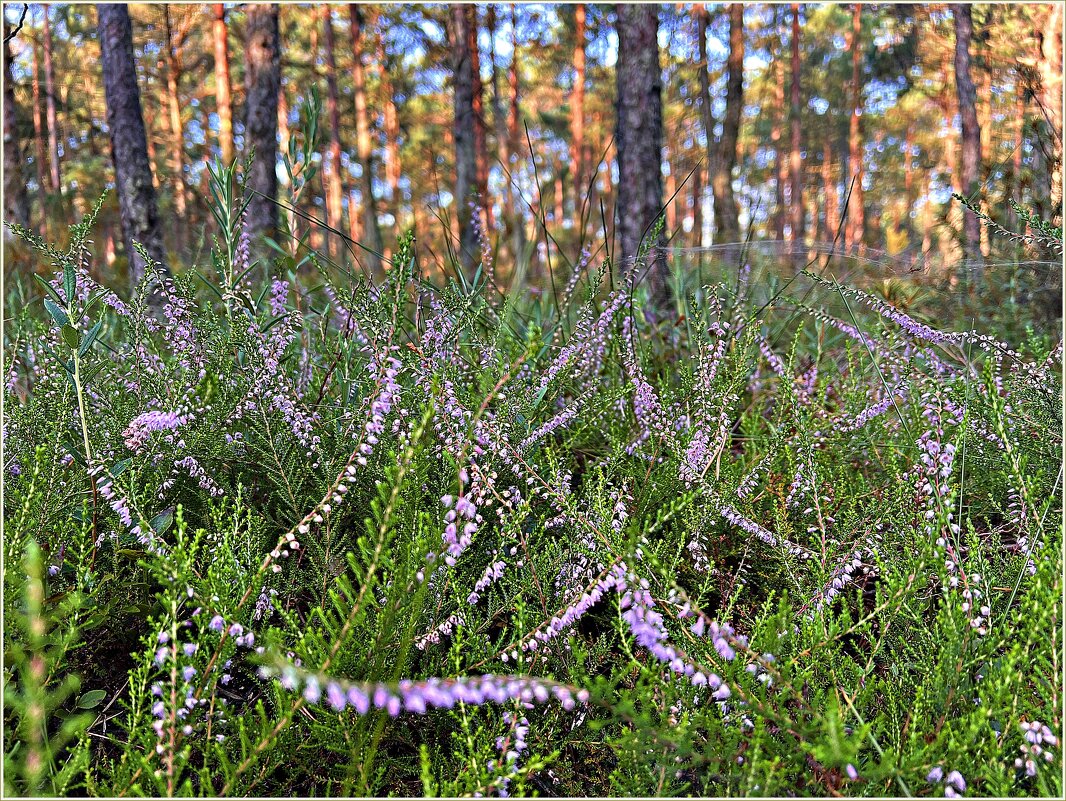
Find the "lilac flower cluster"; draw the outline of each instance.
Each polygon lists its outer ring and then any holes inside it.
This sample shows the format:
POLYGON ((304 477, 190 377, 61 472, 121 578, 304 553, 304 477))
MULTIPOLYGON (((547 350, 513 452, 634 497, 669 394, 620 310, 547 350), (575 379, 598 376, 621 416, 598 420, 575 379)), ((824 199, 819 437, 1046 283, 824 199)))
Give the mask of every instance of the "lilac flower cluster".
POLYGON ((494 272, 493 248, 486 231, 486 213, 484 208, 478 200, 472 199, 468 202, 471 213, 471 223, 479 246, 481 263, 488 285, 492 285, 495 279, 494 272))
MULTIPOLYGON (((202 694, 197 677, 201 674, 197 665, 198 643, 193 641, 180 642, 180 631, 194 626, 196 619, 204 617, 204 610, 198 606, 174 633, 164 629, 157 635, 153 665, 162 672, 165 678, 152 684, 151 691, 154 701, 151 710, 154 719, 152 727, 159 739, 155 751, 160 755, 178 743, 178 735, 189 736, 206 724, 218 731, 226 722, 227 698, 217 697, 217 706, 210 694, 202 694), (163 736, 167 728, 175 729, 168 738, 163 736), (178 685, 167 689, 166 685, 174 679, 178 685)), ((206 627, 212 631, 229 633, 240 647, 251 648, 255 637, 236 622, 227 628, 223 618, 217 614, 206 627)), ((220 684, 228 684, 232 677, 228 672, 233 660, 226 660, 222 665, 223 672, 219 679, 220 684)), ((225 739, 223 734, 216 732, 216 739, 220 742, 225 739)), ((194 597, 191 586, 187 591, 188 598, 194 597)), ((256 652, 263 653, 261 646, 256 652)))
MULTIPOLYGON (((498 793, 501 798, 509 797, 510 778, 518 768, 518 761, 527 748, 526 738, 529 731, 529 720, 523 716, 519 717, 508 711, 503 717, 504 722, 509 725, 510 729, 508 735, 497 738, 496 743, 496 748, 503 756, 503 763, 498 768, 508 773, 500 781, 498 793)), ((491 760, 487 766, 490 771, 497 771, 497 765, 491 760)))
POLYGON ((445 559, 446 564, 453 566, 458 558, 471 543, 473 535, 478 529, 479 518, 477 505, 468 498, 461 495, 456 499, 449 495, 445 495, 441 500, 443 506, 448 510, 445 515, 446 524, 443 536, 444 543, 448 553, 445 559), (463 525, 461 533, 458 528, 459 524, 463 525))
POLYGON ((144 518, 138 514, 138 522, 135 526, 128 498, 116 491, 113 478, 103 465, 95 465, 89 469, 89 475, 96 477, 97 490, 118 517, 123 527, 136 537, 138 542, 150 552, 157 553, 163 553, 165 549, 163 544, 156 536, 154 531, 144 522, 144 518))
POLYGON ((499 560, 493 560, 485 569, 482 575, 475 584, 474 588, 467 599, 467 603, 472 606, 476 605, 479 601, 482 593, 494 582, 500 578, 507 566, 506 562, 499 560))
POLYGON ((213 497, 220 497, 224 494, 224 490, 212 479, 194 456, 188 455, 174 462, 174 466, 187 472, 198 483, 199 487, 213 497))
POLYGON ((820 610, 831 602, 843 589, 846 585, 852 581, 854 575, 863 565, 862 557, 860 551, 855 551, 845 560, 835 568, 827 583, 807 604, 813 609, 809 616, 813 617, 813 610, 820 610))
POLYGON ((462 614, 457 613, 450 616, 441 623, 421 637, 415 644, 419 650, 425 650, 430 644, 438 644, 442 637, 450 636, 457 627, 463 625, 465 621, 462 614))
POLYGON ((880 316, 893 322, 911 336, 937 344, 962 341, 964 335, 939 331, 919 322, 882 300, 868 293, 827 280, 804 269, 804 274, 821 284, 858 300, 866 305, 880 316))
MULTIPOLYGON (((579 704, 587 704, 590 694, 585 690, 572 691, 569 687, 551 681, 529 677, 486 674, 481 676, 444 679, 435 677, 423 680, 403 680, 394 686, 381 683, 358 683, 329 679, 325 681, 325 701, 337 713, 349 708, 362 716, 372 709, 383 710, 393 718, 404 712, 423 715, 430 709, 449 709, 458 704, 481 705, 487 703, 503 704, 516 701, 530 704, 545 703, 553 698, 566 710, 572 710, 579 704)), ((290 664, 280 670, 282 687, 294 691, 303 685, 302 694, 305 702, 319 704, 323 698, 321 681, 314 675, 298 671, 290 664)), ((275 667, 263 666, 259 673, 265 678, 276 677, 279 672, 275 667)))
POLYGON ((941 443, 943 431, 940 427, 940 410, 927 397, 925 415, 934 427, 924 432, 918 440, 920 478, 919 499, 924 499, 925 532, 943 553, 947 579, 944 591, 961 587, 962 611, 967 614, 970 626, 981 636, 987 635, 990 607, 980 604, 984 593, 979 587, 981 575, 977 573, 966 575, 957 539, 961 529, 954 520, 954 508, 955 489, 948 483, 952 475, 956 448, 950 443, 941 443), (943 518, 947 527, 942 530, 936 522, 938 518, 943 518))
POLYGON ((774 373, 780 377, 791 380, 791 376, 783 362, 777 354, 773 352, 769 342, 760 334, 756 334, 755 338, 761 353, 774 373))
MULTIPOLYGON (((724 702, 732 695, 729 687, 714 673, 707 675, 700 671, 675 648, 669 644, 662 615, 654 609, 655 603, 650 594, 647 580, 642 579, 626 590, 619 602, 619 606, 623 611, 622 615, 637 643, 646 649, 654 658, 667 665, 673 673, 686 676, 694 686, 708 686, 715 701, 724 702)), ((723 659, 732 660, 736 655, 726 637, 733 632, 729 626, 721 627, 712 622, 708 630, 703 617, 699 617, 691 631, 699 638, 707 632, 716 650, 723 659)))
POLYGON ((401 390, 398 377, 402 369, 402 364, 393 354, 397 348, 393 345, 383 358, 373 357, 372 362, 374 368, 375 384, 379 389, 370 406, 370 417, 364 426, 363 439, 356 461, 361 467, 366 465, 366 459, 372 452, 380 437, 384 432, 384 423, 400 396, 401 390))
POLYGON ((1024 741, 1020 747, 1021 756, 1014 760, 1015 767, 1019 769, 1024 768, 1027 776, 1032 777, 1036 776, 1038 761, 1041 757, 1048 763, 1054 762, 1054 753, 1050 748, 1058 745, 1058 739, 1047 725, 1039 721, 1022 721, 1019 726, 1023 734, 1024 741))
POLYGON ((183 292, 179 291, 174 278, 156 269, 156 277, 158 281, 158 290, 163 297, 162 311, 166 322, 166 340, 172 350, 178 358, 178 363, 187 370, 195 368, 200 378, 204 376, 204 357, 198 342, 198 335, 193 318, 194 302, 183 292))
POLYGON ((157 410, 150 410, 137 416, 132 419, 123 433, 123 437, 127 448, 139 454, 153 433, 174 431, 188 422, 188 415, 175 411, 168 412, 157 410))
MULTIPOLYGON (((287 315, 282 322, 273 326, 264 333, 254 324, 249 325, 247 332, 255 346, 255 351, 259 361, 248 396, 237 412, 241 415, 256 411, 264 412, 279 411, 295 437, 307 451, 306 455, 310 458, 319 447, 322 439, 314 432, 319 416, 303 407, 301 394, 293 385, 282 364, 284 353, 295 338, 295 331, 287 315)), ((272 284, 271 296, 269 300, 271 309, 278 316, 284 313, 289 282, 275 280, 272 284)))
POLYGON ((369 341, 363 332, 355 316, 351 314, 340 300, 331 284, 326 283, 323 288, 324 293, 329 301, 329 307, 338 324, 339 329, 342 335, 349 337, 362 346, 366 346, 369 341))
POLYGON ((626 566, 619 562, 603 575, 574 602, 549 620, 545 626, 537 629, 532 637, 523 641, 522 646, 523 651, 536 651, 539 646, 549 642, 577 623, 592 607, 596 605, 610 589, 625 589, 626 566))
POLYGON ((945 778, 943 767, 936 766, 926 775, 926 781, 931 784, 939 784, 942 780, 944 783, 944 791, 945 797, 953 798, 960 797, 962 793, 966 790, 967 785, 965 780, 961 774, 956 770, 951 771, 945 778))
POLYGON ((561 302, 563 306, 567 305, 574 292, 581 277, 587 268, 591 259, 591 252, 586 244, 582 249, 581 253, 572 273, 564 290, 561 302))
POLYGON ((560 349, 555 358, 545 371, 537 387, 532 392, 532 399, 541 397, 553 380, 575 361, 579 362, 581 372, 587 375, 595 372, 605 355, 610 331, 615 316, 624 303, 627 296, 624 290, 620 288, 608 298, 602 312, 594 323, 587 317, 580 320, 567 345, 560 349))
POLYGON ((755 522, 742 515, 733 507, 724 503, 718 510, 722 517, 732 524, 751 534, 765 543, 773 547, 783 547, 789 554, 806 559, 811 557, 810 551, 803 547, 779 537, 755 522))
POLYGON ((884 414, 896 404, 895 398, 905 398, 908 391, 908 383, 904 381, 899 385, 894 387, 890 393, 880 400, 862 410, 851 419, 844 417, 834 422, 833 427, 837 432, 846 433, 860 430, 871 420, 884 414))
POLYGON ((523 451, 550 434, 557 429, 566 425, 576 418, 582 407, 581 401, 576 401, 542 425, 534 431, 520 443, 519 449, 523 451))

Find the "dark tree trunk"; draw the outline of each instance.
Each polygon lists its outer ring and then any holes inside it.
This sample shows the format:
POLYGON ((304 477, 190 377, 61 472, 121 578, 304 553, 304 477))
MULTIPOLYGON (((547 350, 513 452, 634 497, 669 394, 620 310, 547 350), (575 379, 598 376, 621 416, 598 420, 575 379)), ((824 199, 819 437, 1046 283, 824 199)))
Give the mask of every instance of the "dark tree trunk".
POLYGON ((251 4, 246 7, 245 78, 245 146, 254 150, 254 160, 249 170, 248 185, 253 192, 246 213, 247 229, 252 234, 273 235, 278 225, 276 164, 278 150, 277 139, 277 120, 280 83, 280 39, 279 6, 266 4, 251 4))
POLYGON ((229 63, 228 34, 225 16, 225 5, 221 3, 212 4, 214 21, 213 28, 217 111, 219 118, 219 144, 223 163, 227 165, 232 163, 234 156, 234 144, 231 91, 231 80, 229 63))
POLYGON ((656 303, 662 303, 667 295, 665 249, 657 247, 650 251, 646 266, 634 264, 643 237, 653 226, 662 209, 662 138, 661 75, 658 44, 658 5, 616 5, 618 37, 616 141, 619 179, 616 216, 619 235, 619 255, 623 273, 637 268, 636 278, 647 280, 656 303))
POLYGON ((471 271, 479 260, 479 247, 475 230, 471 205, 478 180, 475 129, 473 58, 470 46, 472 35, 470 28, 470 16, 463 5, 452 5, 450 9, 451 18, 454 113, 453 131, 456 159, 455 212, 459 227, 459 262, 465 270, 471 271))
MULTIPOLYGON (((739 214, 732 186, 732 175, 737 159, 737 144, 743 104, 743 67, 744 51, 743 4, 735 3, 728 6, 729 20, 729 50, 727 58, 727 71, 726 102, 722 134, 712 158, 713 169, 712 186, 714 197, 715 243, 734 243, 740 240, 739 214)), ((708 133, 708 146, 712 137, 708 133)))
POLYGON ((861 254, 865 253, 865 217, 863 183, 863 145, 861 125, 861 117, 863 108, 861 63, 862 59, 861 14, 861 4, 855 3, 852 7, 852 19, 853 23, 849 46, 852 52, 852 79, 851 84, 852 104, 849 122, 848 151, 849 187, 852 187, 847 209, 846 247, 861 254))
POLYGON ((8 39, 9 27, 5 19, 4 30, 5 39, 3 47, 4 87, 3 99, 4 175, 4 210, 5 220, 29 227, 29 202, 25 178, 26 166, 18 129, 17 110, 14 91, 14 79, 11 65, 12 59, 8 39))
POLYGON ((478 201, 478 210, 483 210, 489 226, 493 225, 492 207, 487 194, 488 174, 488 166, 486 132, 483 97, 483 87, 480 68, 480 52, 478 40, 478 18, 476 5, 470 3, 466 8, 468 19, 467 34, 469 38, 468 47, 471 60, 471 73, 473 85, 474 131, 478 201))
POLYGON ((790 104, 790 223, 794 257, 802 262, 805 240, 805 218, 803 198, 804 180, 802 169, 801 100, 801 81, 799 3, 794 3, 791 8, 792 18, 790 43, 791 59, 790 104))
POLYGON ((99 22, 99 39, 108 125, 115 168, 124 242, 128 259, 131 282, 137 283, 144 274, 145 262, 132 246, 135 241, 143 245, 152 259, 165 266, 165 252, 157 208, 133 54, 132 31, 128 8, 125 4, 101 4, 97 6, 99 22))
POLYGON ((381 268, 380 255, 383 251, 383 243, 377 216, 373 191, 373 152, 370 131, 364 69, 362 59, 363 55, 364 29, 362 11, 358 4, 353 3, 349 5, 353 57, 353 75, 357 141, 357 153, 361 169, 360 189, 362 197, 364 250, 360 248, 360 255, 371 271, 376 272, 381 268))
MULTIPOLYGON (((956 40, 954 64, 961 126, 962 154, 961 175, 962 193, 975 201, 980 189, 980 176, 981 152, 980 129, 976 108, 976 92, 971 73, 970 47, 973 30, 971 7, 967 5, 952 5, 956 40)), ((980 219, 966 210, 963 214, 963 259, 975 261, 982 261, 980 219)))

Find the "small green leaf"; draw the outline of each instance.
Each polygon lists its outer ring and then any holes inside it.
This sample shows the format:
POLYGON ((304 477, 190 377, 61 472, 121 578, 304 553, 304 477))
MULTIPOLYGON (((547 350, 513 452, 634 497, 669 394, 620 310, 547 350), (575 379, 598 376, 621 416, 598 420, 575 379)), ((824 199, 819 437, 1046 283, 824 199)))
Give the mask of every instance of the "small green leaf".
POLYGON ((63 300, 56 290, 42 277, 39 275, 35 274, 33 276, 46 292, 46 294, 58 304, 62 304, 63 300))
POLYGON ((73 264, 68 262, 63 265, 64 273, 64 289, 68 305, 72 304, 72 300, 76 292, 76 276, 73 264))
POLYGON ((109 471, 112 478, 116 478, 130 466, 133 459, 127 458, 117 462, 111 467, 109 471))
POLYGON ((84 356, 88 351, 96 339, 102 327, 103 321, 99 320, 82 339, 81 345, 79 349, 79 356, 84 356))
POLYGON ((46 297, 44 303, 51 316, 60 327, 69 325, 69 319, 65 310, 56 303, 46 297))
POLYGON ((160 535, 165 533, 173 523, 173 515, 172 510, 168 509, 154 517, 150 523, 151 529, 160 535))
POLYGON ((79 451, 78 446, 70 436, 69 436, 64 439, 62 444, 69 454, 83 467, 88 467, 83 453, 79 451))
POLYGON ((98 690, 88 691, 80 697, 77 704, 79 709, 92 709, 99 705, 106 698, 107 694, 105 690, 98 690))
POLYGON ((61 336, 66 345, 73 350, 78 348, 80 338, 77 330, 68 324, 63 326, 61 329, 61 336))
POLYGON ((87 386, 104 367, 104 362, 99 362, 88 369, 83 375, 82 380, 83 386, 87 386))

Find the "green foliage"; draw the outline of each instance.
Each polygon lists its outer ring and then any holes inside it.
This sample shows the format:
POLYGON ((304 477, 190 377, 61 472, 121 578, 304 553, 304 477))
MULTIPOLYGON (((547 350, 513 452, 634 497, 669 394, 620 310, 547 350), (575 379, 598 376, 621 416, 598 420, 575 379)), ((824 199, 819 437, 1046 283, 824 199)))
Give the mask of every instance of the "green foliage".
POLYGON ((493 297, 480 278, 437 287, 424 278, 410 234, 400 240, 387 281, 349 283, 321 267, 319 277, 277 277, 260 288, 240 239, 244 192, 234 166, 212 169, 219 235, 210 272, 169 277, 152 268, 128 302, 94 283, 85 267, 87 226, 72 232, 69 255, 42 246, 56 271, 10 333, 5 452, 5 563, 5 643, 5 793, 63 795, 797 795, 904 796, 944 794, 930 771, 961 772, 972 795, 1059 795, 1060 744, 1034 755, 1021 723, 1061 727, 1061 344, 1032 324, 1017 341, 938 331, 926 295, 902 281, 881 288, 893 304, 810 270, 787 282, 758 285, 739 275, 711 284, 675 270, 676 319, 653 327, 645 288, 608 287, 608 268, 588 272, 556 315, 552 298, 493 297), (420 710, 405 694, 420 681, 458 682, 492 673, 588 692, 579 704, 457 701, 420 710), (659 641, 633 623, 639 590, 647 591, 646 620, 659 641), (571 627, 554 623, 586 597, 590 603, 571 627), (628 588, 593 592, 619 567, 628 588))

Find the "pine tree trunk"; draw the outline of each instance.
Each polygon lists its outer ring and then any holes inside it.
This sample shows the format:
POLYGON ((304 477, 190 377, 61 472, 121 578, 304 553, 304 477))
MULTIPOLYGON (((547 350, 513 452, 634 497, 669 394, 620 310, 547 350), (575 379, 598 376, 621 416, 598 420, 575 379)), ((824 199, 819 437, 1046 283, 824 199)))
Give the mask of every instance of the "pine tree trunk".
POLYGON ((184 176, 183 131, 179 93, 179 84, 181 76, 180 55, 181 42, 175 42, 169 4, 163 4, 166 39, 166 91, 168 106, 168 121, 170 129, 170 157, 176 219, 174 229, 176 245, 179 253, 183 252, 185 247, 185 233, 187 229, 187 196, 184 176))
POLYGON ((863 108, 861 64, 862 60, 861 5, 855 2, 852 6, 852 31, 849 43, 849 47, 852 53, 852 69, 851 92, 852 96, 851 113, 849 120, 848 151, 849 186, 851 190, 847 208, 848 219, 846 237, 846 248, 863 256, 865 252, 865 217, 863 183, 863 147, 861 117, 863 108))
POLYGON ((554 195, 554 208, 553 215, 556 226, 562 227, 564 217, 565 193, 563 179, 563 163, 562 159, 556 159, 553 161, 554 195))
POLYGON ((396 233, 399 234, 401 229, 401 209, 402 201, 400 183, 402 172, 399 140, 400 136, 399 116, 394 97, 394 90, 391 78, 392 60, 386 51, 384 25, 378 32, 376 43, 383 107, 386 162, 385 166, 386 178, 389 189, 389 200, 396 227, 396 233))
POLYGON ((99 4, 97 8, 99 23, 99 38, 107 116, 121 216, 123 235, 132 283, 138 282, 144 274, 145 262, 132 246, 134 241, 141 243, 153 260, 165 266, 166 259, 147 149, 147 144, 133 55, 132 28, 127 6, 123 4, 99 4))
MULTIPOLYGON (((266 4, 248 4, 246 8, 245 34, 245 146, 253 149, 255 158, 249 171, 248 185, 253 192, 246 213, 247 227, 250 233, 273 236, 277 226, 277 120, 280 85, 280 39, 279 6, 266 4)), ((265 253, 256 242, 255 247, 265 253)))
POLYGON ((483 212, 485 219, 481 222, 491 227, 495 224, 491 200, 488 196, 488 172, 487 143, 483 96, 483 87, 480 68, 480 50, 478 40, 477 6, 469 3, 466 7, 468 18, 468 35, 470 39, 468 46, 471 57, 471 71, 473 82, 474 132, 478 201, 479 212, 483 212))
POLYGON ((715 182, 718 167, 714 139, 715 122, 710 94, 709 70, 707 46, 707 32, 709 24, 709 13, 703 3, 694 5, 693 11, 697 25, 698 64, 697 68, 700 97, 700 111, 706 139, 708 177, 714 199, 714 221, 716 230, 721 216, 718 191, 715 182))
MULTIPOLYGON (((734 243, 740 240, 739 216, 732 186, 732 175, 737 159, 737 144, 743 105, 743 63, 744 55, 743 4, 735 3, 729 5, 729 49, 727 59, 727 81, 722 136, 711 154, 712 174, 712 188, 714 197, 715 243, 734 243)), ((708 132, 708 145, 710 149, 712 134, 708 132)))
MULTIPOLYGON (((785 243, 786 218, 788 214, 785 189, 789 181, 789 166, 782 130, 786 115, 783 84, 784 80, 784 66, 780 65, 780 74, 775 76, 774 85, 774 98, 775 106, 771 134, 771 140, 774 153, 775 181, 775 208, 773 220, 775 241, 785 243)), ((780 36, 777 41, 780 47, 780 36)))
POLYGON ((1043 115, 1047 115, 1044 124, 1051 128, 1047 140, 1051 147, 1051 155, 1048 173, 1048 185, 1051 223, 1061 225, 1063 197, 1062 166, 1063 146, 1063 8, 1061 3, 1054 3, 1049 10, 1046 22, 1040 34, 1041 54, 1039 65, 1041 81, 1040 103, 1043 115))
POLYGON ((359 248, 359 256, 374 274, 381 270, 381 258, 384 248, 376 211, 373 190, 373 161, 363 61, 363 21, 362 10, 358 4, 350 3, 349 7, 353 60, 353 74, 357 143, 357 154, 361 169, 360 188, 362 199, 363 221, 363 248, 359 248))
POLYGON ((790 221, 794 260, 801 262, 805 260, 805 212, 803 200, 804 184, 801 155, 802 147, 801 120, 801 81, 799 3, 793 3, 791 7, 792 16, 790 44, 791 59, 790 102, 790 221))
POLYGON ((479 248, 474 225, 471 205, 478 185, 475 123, 473 59, 471 51, 472 32, 470 28, 470 17, 465 6, 453 4, 450 8, 451 19, 454 122, 453 129, 456 168, 455 201, 455 216, 459 229, 459 262, 466 272, 471 272, 479 260, 479 248))
POLYGON ((700 249, 703 245, 702 233, 703 229, 703 183, 702 179, 703 169, 699 164, 692 174, 692 203, 693 207, 692 216, 693 246, 700 249))
POLYGON ((825 213, 826 239, 832 242, 836 237, 840 223, 838 209, 838 188, 833 174, 832 149, 829 138, 824 142, 823 154, 822 173, 825 213))
POLYGON ((522 252, 520 239, 521 221, 516 218, 515 199, 515 190, 512 182, 514 177, 511 172, 513 168, 507 122, 500 96, 495 46, 497 17, 494 4, 489 4, 487 12, 487 24, 490 46, 490 63, 491 101, 497 148, 497 158, 504 169, 504 219, 510 235, 509 239, 512 252, 512 264, 516 263, 522 252))
MULTIPOLYGON (((327 187, 326 208, 328 225, 337 231, 343 231, 343 183, 340 134, 339 96, 335 50, 335 41, 332 18, 332 7, 327 4, 320 7, 324 37, 327 90, 327 110, 330 128, 330 136, 326 166, 325 182, 327 187)), ((337 261, 343 250, 342 242, 338 234, 326 232, 327 249, 332 260, 337 261)), ((350 208, 349 213, 353 212, 354 208, 350 208)))
MULTIPOLYGON (((507 135, 510 160, 509 170, 518 170, 518 155, 520 153, 519 138, 520 107, 519 102, 519 81, 517 64, 519 49, 517 33, 517 18, 516 3, 511 3, 511 24, 512 54, 508 70, 509 106, 507 135)), ((514 225, 512 233, 515 256, 516 260, 522 257, 525 251, 527 241, 524 211, 516 201, 514 225)))
MULTIPOLYGON (((1022 183, 1022 162, 1024 142, 1025 116, 1025 90, 1020 86, 1017 92, 1015 128, 1010 188, 1008 197, 1017 203, 1021 203, 1022 183)), ((1008 204, 1006 211, 1006 227, 1013 231, 1019 223, 1018 217, 1013 208, 1008 204)), ((1015 248, 1016 258, 1019 258, 1022 250, 1020 241, 1015 248)))
POLYGON ((234 137, 233 130, 231 77, 229 64, 228 31, 225 16, 225 5, 221 3, 212 4, 214 20, 213 28, 216 92, 216 103, 219 120, 219 143, 222 161, 226 165, 231 164, 234 158, 234 137))
MULTIPOLYGON (((277 119, 280 151, 284 154, 288 153, 290 134, 288 119, 289 111, 285 86, 279 85, 277 119)), ((287 203, 282 211, 285 221, 284 232, 289 237, 296 237, 296 211, 287 203)), ((290 246, 295 248, 295 244, 290 240, 290 246)))
POLYGON ((46 160, 45 127, 43 118, 40 88, 42 80, 39 63, 37 42, 31 42, 32 58, 32 116, 35 143, 34 156, 41 214, 39 233, 46 240, 49 236, 49 216, 48 195, 50 184, 47 171, 46 160))
POLYGON ((903 225, 906 232, 908 247, 913 240, 915 235, 914 226, 912 222, 912 211, 915 205, 916 199, 914 195, 913 144, 913 124, 908 123, 905 130, 904 141, 904 202, 903 225))
POLYGON ((674 152, 668 144, 664 149, 664 160, 668 168, 665 177, 665 228, 664 233, 669 240, 676 232, 677 226, 676 205, 677 177, 675 171, 674 152))
POLYGON ((5 19, 4 26, 3 64, 4 72, 3 111, 4 163, 4 210, 5 220, 29 227, 29 201, 25 179, 26 165, 18 128, 18 116, 14 88, 14 78, 12 70, 12 57, 8 40, 9 26, 5 19))
POLYGON ((654 301, 662 308, 667 297, 665 250, 658 246, 648 253, 647 264, 634 264, 642 239, 654 224, 662 208, 662 134, 661 75, 658 44, 658 6, 617 4, 616 8, 618 40, 617 85, 617 119, 616 138, 619 182, 617 196, 616 216, 619 235, 619 254, 623 273, 636 270, 635 277, 648 283, 654 301))
MULTIPOLYGON (((952 6, 956 39, 954 64, 961 125, 962 153, 961 179, 964 195, 975 201, 980 191, 981 137, 976 108, 976 91, 972 79, 970 49, 973 29, 971 8, 965 4, 952 6)), ((963 215, 963 258, 970 261, 981 262, 981 222, 973 213, 966 211, 963 215)))
POLYGON ((43 19, 43 55, 45 75, 46 103, 46 118, 47 122, 50 188, 53 193, 60 193, 61 183, 61 175, 59 149, 58 120, 56 98, 56 84, 53 57, 53 49, 50 18, 49 20, 50 5, 45 5, 43 19))
POLYGON ((574 80, 570 103, 570 170, 573 189, 573 207, 572 212, 574 228, 578 230, 579 240, 583 235, 581 218, 584 192, 586 191, 584 157, 584 107, 586 72, 586 8, 584 3, 577 3, 574 8, 575 17, 573 62, 574 80))

